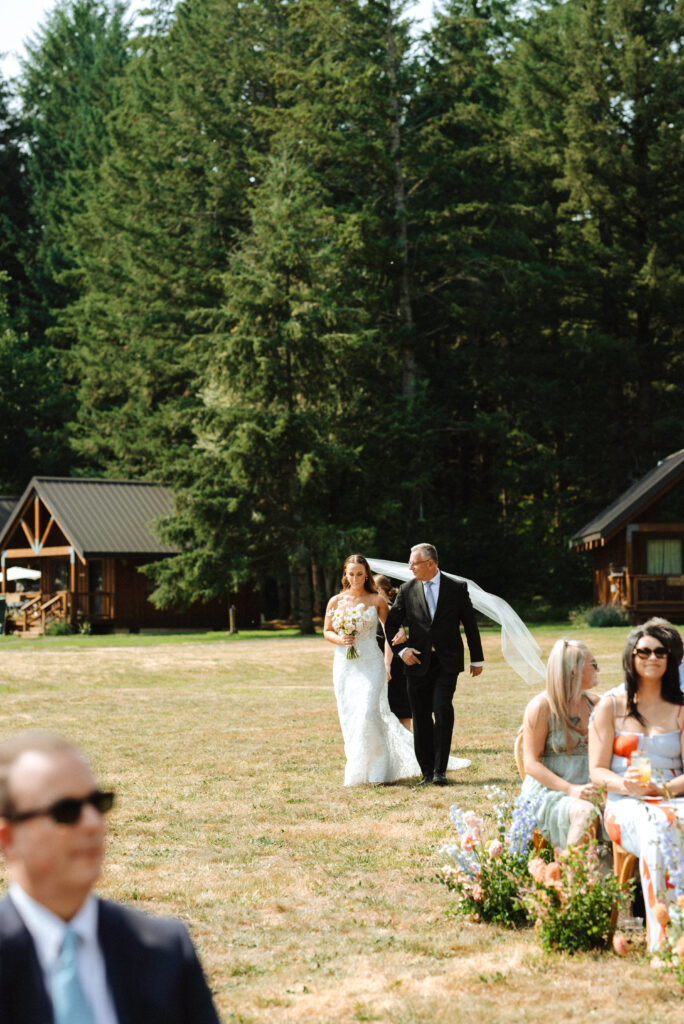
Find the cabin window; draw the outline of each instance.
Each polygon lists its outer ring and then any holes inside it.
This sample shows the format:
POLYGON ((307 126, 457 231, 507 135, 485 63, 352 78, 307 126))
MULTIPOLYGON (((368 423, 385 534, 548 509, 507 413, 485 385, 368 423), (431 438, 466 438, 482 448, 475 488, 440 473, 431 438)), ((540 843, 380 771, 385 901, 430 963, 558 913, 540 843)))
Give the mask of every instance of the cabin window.
POLYGON ((68 559, 54 559, 52 566, 52 592, 69 590, 69 573, 70 565, 68 559))
POLYGON ((647 574, 656 576, 677 575, 682 575, 682 543, 680 539, 647 539, 647 574))

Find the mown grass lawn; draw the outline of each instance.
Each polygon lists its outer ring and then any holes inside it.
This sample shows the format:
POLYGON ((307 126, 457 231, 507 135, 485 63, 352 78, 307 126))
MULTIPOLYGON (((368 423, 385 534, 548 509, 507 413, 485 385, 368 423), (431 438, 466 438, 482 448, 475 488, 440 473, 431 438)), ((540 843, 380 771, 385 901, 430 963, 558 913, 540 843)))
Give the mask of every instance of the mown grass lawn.
MULTIPOLYGON (((175 914, 187 920, 198 945, 224 1021, 236 1024, 340 1024, 357 1021, 428 1024, 573 1021, 653 1024, 680 1021, 684 1004, 680 986, 656 973, 636 953, 623 961, 612 954, 568 956, 543 954, 531 930, 516 932, 445 919, 447 892, 434 879, 441 845, 449 838, 448 805, 486 809, 483 784, 496 782, 513 794, 518 787, 511 746, 526 702, 534 691, 509 669, 500 656, 497 632, 484 633, 487 666, 479 680, 461 677, 456 698, 455 751, 473 760, 448 789, 414 790, 410 784, 346 789, 342 786, 343 756, 330 675, 332 650, 322 639, 273 638, 227 642, 158 638, 151 643, 111 645, 91 637, 76 644, 58 641, 0 644, 0 733, 35 725, 60 730, 76 738, 90 755, 103 782, 118 789, 119 803, 112 816, 108 860, 100 891, 158 914, 175 914)), ((599 657, 601 689, 616 684, 625 629, 577 630, 545 627, 533 630, 545 653, 562 632, 584 638, 599 657)))

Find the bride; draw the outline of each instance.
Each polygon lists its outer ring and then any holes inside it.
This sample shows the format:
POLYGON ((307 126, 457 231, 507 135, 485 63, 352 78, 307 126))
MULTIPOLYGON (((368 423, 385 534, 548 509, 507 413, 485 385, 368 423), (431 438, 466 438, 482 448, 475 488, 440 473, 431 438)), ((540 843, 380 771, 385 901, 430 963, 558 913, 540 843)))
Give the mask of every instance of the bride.
MULTIPOLYGON (((384 625, 388 610, 387 600, 377 591, 369 564, 363 556, 356 554, 349 556, 344 563, 341 592, 331 598, 326 610, 324 629, 324 637, 335 646, 333 680, 346 756, 344 784, 348 786, 366 783, 379 784, 422 774, 414 754, 412 734, 402 726, 390 710, 387 695, 387 670, 376 640, 376 631, 378 620, 384 625)), ((451 757, 449 768, 465 767, 469 762, 451 757)))

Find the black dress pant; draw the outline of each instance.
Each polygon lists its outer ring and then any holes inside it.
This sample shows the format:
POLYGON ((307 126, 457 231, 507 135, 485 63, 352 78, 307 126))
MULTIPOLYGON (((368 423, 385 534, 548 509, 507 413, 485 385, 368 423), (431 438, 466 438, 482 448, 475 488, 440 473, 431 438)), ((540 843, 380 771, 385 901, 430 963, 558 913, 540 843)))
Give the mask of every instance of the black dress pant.
POLYGON ((446 673, 441 666, 438 656, 433 651, 427 673, 422 676, 407 674, 408 694, 412 712, 415 754, 423 775, 430 776, 436 772, 442 773, 446 772, 454 725, 453 699, 458 676, 446 673))

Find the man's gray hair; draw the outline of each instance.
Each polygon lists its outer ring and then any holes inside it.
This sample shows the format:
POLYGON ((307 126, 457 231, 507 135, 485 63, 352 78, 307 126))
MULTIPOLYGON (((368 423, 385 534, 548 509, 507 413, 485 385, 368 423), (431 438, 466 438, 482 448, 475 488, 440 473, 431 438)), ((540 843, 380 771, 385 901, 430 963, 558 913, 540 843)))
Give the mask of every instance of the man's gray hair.
POLYGON ((427 543, 419 543, 411 547, 411 553, 418 551, 418 552, 422 554, 425 559, 431 559, 438 565, 438 557, 437 550, 434 545, 427 543))
POLYGON ((10 817, 16 809, 14 805, 9 786, 9 780, 12 768, 19 758, 25 753, 33 751, 49 754, 72 754, 83 759, 83 755, 76 745, 60 735, 40 730, 28 730, 10 737, 0 743, 0 817, 10 817))

